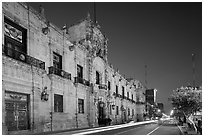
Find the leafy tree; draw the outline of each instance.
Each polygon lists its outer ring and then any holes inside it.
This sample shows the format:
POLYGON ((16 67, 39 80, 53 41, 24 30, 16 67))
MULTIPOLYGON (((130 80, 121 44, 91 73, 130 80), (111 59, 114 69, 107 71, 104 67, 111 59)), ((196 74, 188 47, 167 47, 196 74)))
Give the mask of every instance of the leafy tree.
POLYGON ((177 89, 173 91, 173 94, 172 94, 170 99, 172 104, 174 108, 184 113, 184 115, 189 116, 190 114, 194 114, 196 112, 201 110, 202 108, 202 96, 201 89, 197 88, 194 88, 189 86, 187 87, 182 87, 177 89))

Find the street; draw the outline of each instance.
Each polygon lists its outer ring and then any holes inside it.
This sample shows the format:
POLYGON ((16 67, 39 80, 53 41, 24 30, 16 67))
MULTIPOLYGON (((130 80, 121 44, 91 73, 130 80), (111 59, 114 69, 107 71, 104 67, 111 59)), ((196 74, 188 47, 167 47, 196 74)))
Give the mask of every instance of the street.
POLYGON ((149 123, 136 125, 132 124, 132 126, 130 123, 128 127, 124 124, 123 128, 121 125, 117 125, 108 127, 103 127, 91 129, 82 130, 69 132, 56 133, 59 135, 97 135, 180 135, 182 134, 178 126, 173 123, 169 121, 166 121, 162 123, 164 124, 159 124, 156 122, 149 123))

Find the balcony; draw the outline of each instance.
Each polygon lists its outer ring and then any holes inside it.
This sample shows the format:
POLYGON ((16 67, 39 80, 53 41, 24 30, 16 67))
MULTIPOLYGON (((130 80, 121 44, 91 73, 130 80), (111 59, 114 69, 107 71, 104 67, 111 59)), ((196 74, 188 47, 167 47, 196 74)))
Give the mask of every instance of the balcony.
POLYGON ((107 90, 107 86, 104 84, 99 84, 98 88, 99 86, 99 89, 103 89, 107 90))
POLYGON ((119 97, 120 94, 119 94, 115 92, 114 91, 113 96, 118 97, 119 97))
POLYGON ((85 85, 86 86, 90 86, 90 82, 84 79, 79 77, 75 77, 74 80, 75 78, 75 83, 79 83, 85 85))
POLYGON ((131 102, 133 103, 137 103, 132 99, 131 102))
POLYGON ((67 79, 71 80, 71 74, 67 72, 66 72, 63 70, 56 68, 52 66, 50 67, 49 68, 49 74, 54 74, 62 77, 67 79))
POLYGON ((45 62, 42 61, 28 55, 22 52, 16 50, 12 48, 8 47, 4 45, 3 54, 9 57, 25 63, 39 68, 41 69, 45 69, 45 62))
POLYGON ((145 102, 140 101, 136 101, 136 104, 145 104, 145 102))

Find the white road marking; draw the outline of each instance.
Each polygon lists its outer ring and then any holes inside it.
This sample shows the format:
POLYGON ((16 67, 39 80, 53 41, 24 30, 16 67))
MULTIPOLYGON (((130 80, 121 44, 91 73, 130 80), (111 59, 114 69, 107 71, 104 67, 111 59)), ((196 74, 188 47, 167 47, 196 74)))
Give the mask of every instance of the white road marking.
POLYGON ((94 133, 105 131, 112 130, 112 129, 116 129, 126 127, 137 125, 142 125, 143 124, 155 122, 155 120, 151 120, 153 121, 146 121, 134 123, 130 124, 131 123, 120 125, 116 125, 112 126, 102 129, 101 128, 97 130, 89 131, 85 132, 87 131, 83 132, 74 134, 71 135, 82 135, 94 133))
POLYGON ((159 128, 162 126, 160 126, 156 128, 147 134, 148 135, 150 135, 151 134, 159 128))
POLYGON ((180 126, 177 125, 177 126, 181 132, 182 134, 183 135, 184 135, 184 131, 182 130, 180 126))

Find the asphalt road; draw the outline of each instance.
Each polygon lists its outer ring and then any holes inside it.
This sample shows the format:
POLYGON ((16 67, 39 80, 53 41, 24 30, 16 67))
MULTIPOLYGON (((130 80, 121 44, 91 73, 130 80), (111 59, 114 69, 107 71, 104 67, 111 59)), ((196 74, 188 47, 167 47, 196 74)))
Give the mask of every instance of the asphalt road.
POLYGON ((177 126, 178 125, 166 123, 159 125, 156 123, 152 123, 150 124, 140 125, 128 127, 122 128, 111 130, 105 131, 89 134, 87 135, 183 135, 177 126))
POLYGON ((180 130, 177 125, 176 125, 170 121, 166 121, 161 124, 155 123, 156 122, 152 123, 144 124, 140 125, 136 125, 124 127, 118 128, 106 127, 102 128, 88 129, 76 131, 68 132, 56 133, 59 135, 70 135, 75 134, 75 135, 79 134, 90 135, 182 135, 181 131, 180 130), (94 133, 92 132, 93 130, 94 132, 94 133))

